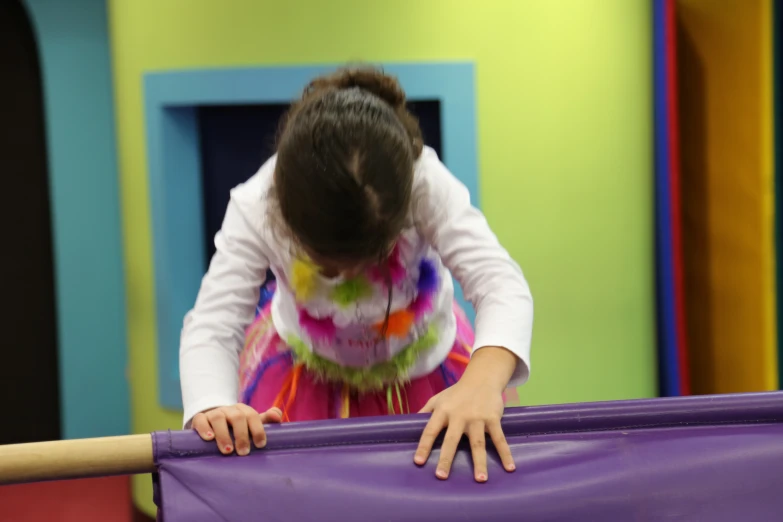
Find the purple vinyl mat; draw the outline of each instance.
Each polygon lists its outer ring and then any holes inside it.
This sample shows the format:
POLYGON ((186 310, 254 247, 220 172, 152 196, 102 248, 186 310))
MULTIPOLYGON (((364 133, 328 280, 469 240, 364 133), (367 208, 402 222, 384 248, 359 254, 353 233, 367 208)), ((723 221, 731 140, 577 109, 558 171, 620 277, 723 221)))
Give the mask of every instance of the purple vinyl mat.
POLYGON ((245 457, 221 456, 214 443, 204 443, 192 432, 161 432, 153 434, 156 461, 155 494, 162 522, 250 521, 271 522, 326 521, 359 522, 437 521, 622 522, 644 521, 769 522, 783 519, 783 393, 675 398, 509 409, 504 418, 504 428, 517 463, 516 473, 505 473, 496 457, 490 459, 489 481, 483 485, 473 482, 469 447, 461 447, 450 480, 440 482, 434 475, 438 451, 422 469, 411 462, 426 416, 402 416, 270 426, 268 448, 245 457))

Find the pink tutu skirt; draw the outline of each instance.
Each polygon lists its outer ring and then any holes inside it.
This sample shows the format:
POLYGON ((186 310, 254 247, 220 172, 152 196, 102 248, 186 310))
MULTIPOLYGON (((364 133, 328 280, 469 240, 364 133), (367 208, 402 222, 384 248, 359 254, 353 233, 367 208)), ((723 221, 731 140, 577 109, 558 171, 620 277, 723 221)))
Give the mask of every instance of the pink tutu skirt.
POLYGON ((359 392, 342 383, 326 382, 318 378, 296 360, 290 348, 278 335, 273 325, 271 315, 271 306, 268 302, 260 309, 254 322, 247 330, 245 346, 240 361, 240 400, 261 413, 274 406, 283 410, 283 421, 300 421, 416 413, 435 395, 457 382, 464 372, 468 362, 474 335, 469 321, 460 307, 455 303, 454 310, 457 321, 457 337, 448 358, 430 374, 404 383, 392 384, 382 390, 369 392, 359 392))

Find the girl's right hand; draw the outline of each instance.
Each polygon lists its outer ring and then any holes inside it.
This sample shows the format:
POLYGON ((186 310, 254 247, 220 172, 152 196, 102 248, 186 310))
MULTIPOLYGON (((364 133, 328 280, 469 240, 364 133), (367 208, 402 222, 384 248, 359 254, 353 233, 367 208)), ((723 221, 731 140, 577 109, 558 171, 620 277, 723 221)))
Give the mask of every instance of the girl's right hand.
POLYGON ((251 407, 244 404, 237 404, 230 406, 220 407, 197 414, 193 419, 192 424, 193 429, 206 441, 216 440, 221 453, 227 455, 233 452, 235 442, 237 455, 243 456, 249 454, 251 437, 256 448, 262 448, 266 446, 267 440, 264 428, 264 423, 278 423, 282 421, 282 411, 277 408, 272 408, 260 414, 251 407), (234 441, 232 441, 229 425, 233 429, 234 441))

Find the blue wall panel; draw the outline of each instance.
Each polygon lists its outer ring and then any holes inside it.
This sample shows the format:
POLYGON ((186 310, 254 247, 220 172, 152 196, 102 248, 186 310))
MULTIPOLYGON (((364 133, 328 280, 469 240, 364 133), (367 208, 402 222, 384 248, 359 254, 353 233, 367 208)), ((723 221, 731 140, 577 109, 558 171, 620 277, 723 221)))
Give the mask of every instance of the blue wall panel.
POLYGON ((128 433, 130 424, 129 397, 126 370, 127 361, 125 300, 113 99, 106 4, 104 0, 25 0, 37 37, 43 81, 54 244, 61 392, 62 433, 65 438, 104 436, 128 433))

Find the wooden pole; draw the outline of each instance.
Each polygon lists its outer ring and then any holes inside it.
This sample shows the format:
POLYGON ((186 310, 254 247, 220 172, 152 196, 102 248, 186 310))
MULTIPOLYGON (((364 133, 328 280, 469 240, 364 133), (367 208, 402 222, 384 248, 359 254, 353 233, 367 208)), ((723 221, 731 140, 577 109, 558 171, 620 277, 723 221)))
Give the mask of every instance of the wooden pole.
POLYGON ((8 484, 129 474, 149 473, 155 470, 153 456, 152 440, 150 435, 131 435, 125 436, 10 445, 0 445, 0 485, 8 484))

